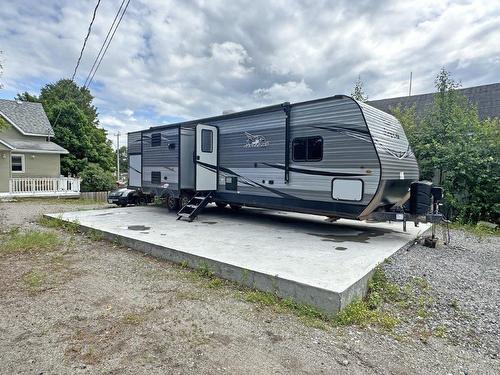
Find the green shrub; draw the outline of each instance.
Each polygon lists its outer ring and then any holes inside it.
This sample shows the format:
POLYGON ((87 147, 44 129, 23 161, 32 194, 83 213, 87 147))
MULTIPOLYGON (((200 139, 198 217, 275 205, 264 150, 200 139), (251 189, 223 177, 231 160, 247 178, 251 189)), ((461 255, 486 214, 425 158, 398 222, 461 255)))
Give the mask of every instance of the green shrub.
POLYGON ((500 119, 481 120, 475 106, 467 101, 466 97, 456 90, 459 86, 443 68, 436 78, 436 87, 438 91, 434 97, 434 103, 429 113, 420 118, 416 116, 414 108, 396 108, 391 110, 402 124, 419 163, 422 179, 433 180, 445 188, 445 212, 453 219, 462 223, 475 223, 480 220, 498 222, 500 213, 498 188, 500 181, 500 119))
POLYGON ((103 169, 97 164, 89 163, 79 175, 82 180, 81 183, 81 192, 100 191, 107 191, 111 190, 116 187, 114 177, 112 173, 103 169))

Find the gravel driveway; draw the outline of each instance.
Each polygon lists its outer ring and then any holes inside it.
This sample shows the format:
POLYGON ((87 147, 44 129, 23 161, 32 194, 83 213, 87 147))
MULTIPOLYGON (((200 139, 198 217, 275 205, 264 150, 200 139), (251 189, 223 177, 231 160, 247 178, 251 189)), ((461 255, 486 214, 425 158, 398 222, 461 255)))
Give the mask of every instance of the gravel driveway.
POLYGON ((500 374, 500 330, 497 317, 500 304, 499 282, 500 249, 498 237, 478 238, 460 231, 452 231, 452 246, 430 249, 417 245, 398 252, 383 265, 387 277, 412 297, 387 307, 401 322, 390 332, 376 327, 336 326, 312 327, 293 314, 245 301, 237 287, 231 284, 214 287, 196 276, 195 272, 89 236, 39 226, 36 222, 41 214, 104 207, 100 205, 80 205, 77 201, 67 204, 51 200, 9 203, 0 203, 0 232, 12 229, 54 231, 64 243, 52 251, 8 254, 0 252, 0 373, 53 374, 77 373, 88 374, 190 374, 239 373, 266 374, 500 374))

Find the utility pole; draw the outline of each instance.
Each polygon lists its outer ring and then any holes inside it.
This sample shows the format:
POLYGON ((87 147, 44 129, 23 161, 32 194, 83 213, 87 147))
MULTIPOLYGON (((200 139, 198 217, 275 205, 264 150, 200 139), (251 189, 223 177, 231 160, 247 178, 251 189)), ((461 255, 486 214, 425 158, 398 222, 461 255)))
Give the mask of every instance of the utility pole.
POLYGON ((117 181, 121 180, 120 179, 120 137, 121 133, 119 132, 116 133, 117 141, 117 147, 116 151, 117 155, 117 181))
POLYGON ((411 96, 412 84, 412 72, 410 72, 409 88, 409 96, 411 96))

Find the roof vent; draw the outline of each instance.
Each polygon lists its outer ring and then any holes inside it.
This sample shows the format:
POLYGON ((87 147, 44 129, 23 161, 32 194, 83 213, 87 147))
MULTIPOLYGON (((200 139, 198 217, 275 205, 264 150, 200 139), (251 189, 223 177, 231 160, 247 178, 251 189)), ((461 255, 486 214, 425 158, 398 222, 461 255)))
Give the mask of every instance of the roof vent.
POLYGON ((20 105, 23 104, 23 101, 18 99, 16 99, 16 103, 20 105))
POLYGON ((226 115, 230 114, 235 113, 235 110, 229 109, 225 109, 227 110, 223 110, 222 115, 226 115))

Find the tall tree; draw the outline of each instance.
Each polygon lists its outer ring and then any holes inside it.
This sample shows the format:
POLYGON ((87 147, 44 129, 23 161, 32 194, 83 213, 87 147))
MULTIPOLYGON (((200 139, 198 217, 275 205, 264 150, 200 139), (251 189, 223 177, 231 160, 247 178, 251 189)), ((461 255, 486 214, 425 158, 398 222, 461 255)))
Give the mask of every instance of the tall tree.
POLYGON ((368 95, 365 94, 363 81, 362 81, 360 76, 358 76, 358 78, 355 84, 353 91, 351 92, 351 96, 355 99, 361 102, 366 102, 368 99, 368 95))
POLYGON ((69 150, 69 155, 64 155, 61 160, 61 169, 63 174, 71 174, 76 175, 82 172, 90 163, 97 164, 105 171, 112 172, 114 168, 114 154, 111 142, 107 139, 105 130, 99 127, 97 108, 92 103, 93 97, 87 88, 77 86, 72 80, 62 79, 55 83, 44 85, 38 97, 25 92, 17 95, 17 99, 28 101, 38 101, 42 104, 55 133, 54 142, 69 150))
POLYGON ((16 96, 16 100, 19 100, 29 102, 40 102, 40 100, 36 95, 32 95, 26 91, 22 93, 18 93, 16 96))

